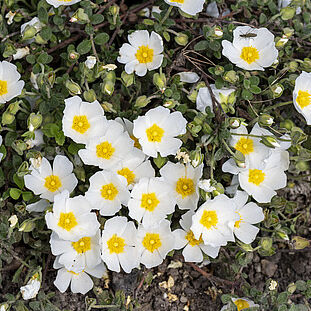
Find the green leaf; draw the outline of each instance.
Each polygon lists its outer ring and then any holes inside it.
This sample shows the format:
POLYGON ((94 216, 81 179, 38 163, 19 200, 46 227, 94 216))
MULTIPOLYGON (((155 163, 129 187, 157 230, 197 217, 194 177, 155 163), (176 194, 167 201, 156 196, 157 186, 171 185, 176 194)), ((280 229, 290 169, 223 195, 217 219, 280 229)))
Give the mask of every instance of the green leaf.
POLYGON ((19 177, 15 174, 13 175, 13 179, 16 185, 21 189, 23 189, 24 185, 24 179, 19 177))
POLYGON ((51 39, 52 35, 52 31, 50 27, 44 27, 40 32, 41 37, 45 40, 47 41, 51 39))
POLYGON ((261 92, 261 88, 257 86, 253 85, 250 86, 250 91, 254 94, 260 94, 261 92))
POLYGON ((77 50, 77 52, 82 55, 85 54, 87 54, 91 49, 91 44, 90 40, 87 40, 87 39, 83 41, 78 45, 77 50))
POLYGON ((38 10, 38 17, 41 22, 45 24, 48 24, 48 13, 46 9, 44 8, 46 7, 41 6, 38 10))
POLYGON ((100 14, 94 14, 90 19, 91 23, 94 25, 96 25, 102 23, 104 20, 104 16, 100 14))
POLYGON ((109 40, 109 35, 107 33, 103 32, 104 33, 101 33, 95 36, 97 37, 94 38, 94 42, 98 45, 102 45, 108 42, 109 40))
POLYGON ((205 40, 201 41, 196 44, 195 43, 194 50, 196 51, 200 51, 208 49, 210 42, 205 40))
POLYGON ((20 189, 16 188, 11 188, 10 191, 10 197, 14 199, 14 200, 18 200, 22 192, 20 189))
POLYGON ((246 100, 250 100, 253 99, 253 95, 249 90, 243 89, 242 94, 242 98, 246 100))

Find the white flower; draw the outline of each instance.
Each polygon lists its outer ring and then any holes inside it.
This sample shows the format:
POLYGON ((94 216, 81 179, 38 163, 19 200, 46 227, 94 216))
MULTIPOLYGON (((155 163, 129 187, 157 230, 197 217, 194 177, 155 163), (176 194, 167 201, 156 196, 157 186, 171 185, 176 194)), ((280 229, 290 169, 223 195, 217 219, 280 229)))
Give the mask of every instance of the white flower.
POLYGON ((28 22, 21 25, 21 35, 23 36, 25 31, 27 27, 27 26, 32 27, 34 27, 36 31, 37 32, 41 31, 41 30, 43 26, 43 25, 40 21, 38 17, 35 17, 33 18, 28 22))
POLYGON ((21 94, 25 84, 25 82, 21 80, 19 80, 21 76, 17 70, 17 67, 13 64, 10 63, 6 61, 2 61, 1 63, 0 61, 0 104, 3 104, 9 101, 13 98, 20 95, 21 94))
POLYGON ((103 69, 107 70, 108 71, 112 71, 116 69, 118 67, 114 64, 105 64, 107 65, 103 65, 102 68, 103 69))
POLYGON ((40 275, 39 273, 35 273, 31 278, 26 285, 21 287, 20 290, 21 293, 24 300, 28 300, 36 297, 40 289, 41 284, 40 275))
POLYGON ((126 131, 130 137, 134 142, 134 147, 141 149, 141 147, 137 138, 133 135, 133 131, 134 125, 131 121, 125 118, 122 118, 118 117, 114 120, 119 123, 123 126, 125 132, 126 131))
POLYGON ((53 255, 58 256, 59 263, 63 265, 68 270, 78 273, 82 271, 87 267, 92 268, 96 266, 101 262, 100 255, 100 232, 99 229, 93 237, 85 236, 81 238, 77 241, 73 242, 66 240, 60 239, 56 233, 52 232, 50 239, 51 250, 53 255))
POLYGON ((211 192, 217 189, 215 187, 211 185, 211 179, 203 179, 198 182, 198 187, 206 192, 211 192))
POLYGON ((160 173, 164 180, 171 186, 173 195, 176 197, 177 204, 180 209, 187 209, 196 210, 199 198, 198 182, 202 175, 203 169, 203 164, 202 164, 195 168, 190 164, 182 165, 184 164, 168 162, 166 165, 161 168, 160 173))
POLYGON ((277 281, 273 280, 270 281, 269 290, 271 290, 272 291, 276 289, 278 285, 277 281))
POLYGON ((169 109, 160 106, 150 110, 143 116, 139 116, 134 122, 134 128, 133 132, 134 136, 138 138, 143 151, 147 155, 154 157, 157 157, 158 151, 162 157, 168 156, 169 154, 175 155, 182 144, 181 140, 175 137, 186 133, 186 128, 187 120, 182 116, 181 112, 178 111, 171 113, 169 109))
POLYGON ((50 204, 48 200, 42 199, 34 203, 30 204, 26 206, 26 209, 29 213, 34 212, 42 212, 46 210, 50 204))
POLYGON ((58 262, 58 256, 55 260, 53 267, 55 269, 59 269, 57 273, 56 280, 55 278, 54 284, 58 289, 62 293, 64 293, 70 285, 70 290, 71 288, 72 293, 78 293, 85 294, 93 288, 93 282, 89 274, 97 278, 100 278, 106 275, 106 269, 103 263, 100 264, 92 268, 86 267, 81 273, 76 273, 65 268, 58 262))
POLYGON ((236 165, 233 159, 230 159, 223 164, 222 170, 225 172, 229 172, 235 175, 238 175, 239 182, 242 189, 246 191, 250 195, 252 195, 255 200, 260 203, 266 203, 270 202, 273 196, 276 195, 276 190, 286 187, 287 177, 284 171, 288 169, 289 161, 289 155, 287 151, 281 150, 272 152, 268 158, 263 158, 261 154, 254 153, 251 158, 246 158, 245 167, 241 168, 236 165))
POLYGON ((85 197, 89 202, 93 209, 99 209, 101 216, 111 216, 118 212, 121 208, 121 204, 126 205, 130 198, 130 194, 127 188, 127 180, 122 176, 115 174, 117 173, 106 171, 95 172, 97 173, 90 177, 90 186, 88 190, 85 194, 85 197))
POLYGON ((246 244, 252 243, 255 239, 259 231, 259 229, 252 224, 256 224, 264 220, 264 215, 261 207, 256 204, 252 202, 247 203, 248 197, 248 193, 241 191, 237 191, 236 196, 232 199, 234 203, 235 211, 238 214, 239 218, 235 223, 233 230, 234 235, 241 241, 246 244))
MULTIPOLYGON (((0 136, 0 147, 2 145, 3 139, 1 135, 0 136)), ((3 157, 3 153, 0 153, 0 161, 1 161, 3 157)))
POLYGON ((69 198, 69 192, 66 190, 60 194, 55 196, 55 201, 53 207, 53 211, 46 214, 45 217, 47 223, 47 227, 57 233, 60 239, 69 240, 74 242, 86 236, 90 237, 95 235, 98 230, 100 225, 97 220, 96 213, 90 213, 91 207, 86 199, 82 195, 71 198, 69 198))
POLYGON ((13 56, 13 58, 14 60, 21 59, 29 54, 30 54, 29 46, 28 48, 27 46, 23 48, 18 48, 17 47, 16 52, 13 56))
POLYGON ((61 155, 57 155, 54 160, 52 170, 50 163, 46 158, 42 158, 41 165, 37 168, 31 165, 30 170, 32 171, 31 174, 24 176, 25 186, 29 189, 33 191, 36 195, 40 195, 40 198, 46 199, 52 202, 54 201, 54 196, 66 189, 71 193, 75 188, 78 182, 78 181, 73 172, 73 165, 67 157, 61 155))
MULTIPOLYGON (((234 148, 239 151, 247 158, 248 158, 255 154, 260 155, 264 158, 268 157, 271 151, 271 148, 269 148, 259 141, 262 139, 258 137, 246 136, 248 133, 247 129, 244 125, 240 125, 237 129, 231 129, 230 132, 232 133, 230 141, 230 145, 234 148), (242 134, 241 136, 235 134, 242 134)), ((256 123, 250 133, 250 135, 262 136, 265 135, 269 136, 273 136, 271 132, 261 127, 256 123)))
POLYGON ((151 164, 149 160, 147 160, 145 155, 140 149, 134 148, 128 155, 124 160, 122 160, 118 166, 114 168, 115 172, 120 175, 126 178, 128 187, 130 189, 132 189, 133 185, 137 183, 142 177, 155 177, 155 171, 151 164))
POLYGON ((141 225, 138 229, 137 236, 136 245, 139 256, 139 261, 143 264, 148 268, 152 268, 161 264, 169 252, 174 249, 174 236, 171 231, 170 226, 170 222, 167 220, 163 220, 159 223, 154 222, 154 225, 149 227, 145 227, 141 225))
POLYGON ((12 215, 8 220, 10 223, 10 227, 16 227, 14 226, 18 223, 18 219, 16 215, 12 215))
POLYGON ((174 212, 175 208, 176 201, 172 194, 171 187, 167 183, 163 181, 158 178, 144 178, 146 177, 140 179, 138 183, 133 187, 131 194, 131 198, 128 203, 129 216, 139 222, 143 221, 142 222, 144 226, 149 226, 164 219, 168 215, 174 212))
POLYGON ((205 2, 205 0, 163 0, 169 5, 178 7, 181 10, 187 14, 191 15, 195 15, 203 10, 203 6, 205 2))
POLYGON ((10 11, 5 15, 5 19, 6 18, 8 19, 7 24, 10 25, 13 23, 13 20, 15 16, 17 13, 18 12, 14 12, 10 11))
POLYGON ((40 74, 35 74, 32 72, 31 71, 30 77, 30 81, 35 89, 38 90, 39 88, 37 82, 37 78, 39 75, 40 74))
MULTIPOLYGON (((260 306, 247 298, 231 298, 233 303, 236 307, 238 311, 241 311, 245 309, 254 307, 258 307, 260 306)), ((221 310, 219 311, 231 310, 229 304, 223 306, 221 310)))
POLYGON ((186 262, 203 262, 203 253, 204 253, 213 258, 217 258, 220 247, 213 247, 209 245, 204 245, 201 235, 199 239, 195 239, 193 232, 190 230, 192 223, 192 217, 195 213, 193 211, 189 211, 182 216, 180 222, 182 229, 178 229, 173 232, 175 239, 175 249, 179 249, 184 248, 182 254, 186 262))
POLYGON ((194 72, 182 72, 177 74, 180 76, 180 80, 181 82, 190 83, 196 83, 200 78, 198 74, 194 72))
POLYGON ((106 221, 102 235, 102 240, 101 257, 104 263, 107 265, 108 269, 116 272, 120 272, 120 265, 126 273, 130 273, 132 269, 138 266, 138 256, 137 249, 135 245, 137 232, 136 228, 133 222, 130 221, 128 222, 126 217, 116 216, 106 221))
POLYGON ((67 6, 72 5, 81 1, 82 0, 46 0, 48 4, 52 5, 53 7, 57 8, 62 5, 67 6))
POLYGON ((63 129, 65 136, 72 138, 76 143, 80 143, 84 144, 88 143, 91 138, 98 136, 100 136, 107 125, 106 123, 106 119, 104 115, 104 111, 98 101, 95 101, 91 103, 85 102, 78 96, 74 96, 65 100, 65 106, 64 113, 62 121, 63 129))
POLYGON ((89 69, 93 69, 95 65, 97 60, 95 56, 88 56, 86 61, 85 62, 86 67, 89 69))
MULTIPOLYGON (((209 91, 207 87, 202 87, 201 89, 200 87, 196 100, 196 109, 204 113, 205 113, 206 107, 210 107, 212 112, 213 110, 212 98, 209 91)), ((231 89, 225 88, 217 89, 215 85, 216 84, 211 84, 210 86, 215 98, 218 102, 222 104, 222 103, 227 104, 229 99, 229 97, 234 91, 235 93, 235 89, 231 89)))
POLYGON ((260 28, 258 29, 247 26, 238 26, 233 32, 233 41, 232 43, 226 40, 222 41, 223 50, 222 54, 239 67, 248 70, 264 70, 265 67, 271 66, 278 56, 278 52, 275 46, 274 39, 274 35, 266 28, 260 28))
POLYGON ((297 111, 301 113, 304 117, 305 118, 308 125, 311 125, 311 73, 308 73, 303 71, 296 80, 295 83, 295 87, 293 93, 293 99, 294 105, 297 111))
POLYGON ((134 72, 139 76, 143 76, 147 74, 147 70, 153 70, 158 68, 161 66, 163 59, 163 42, 161 36, 156 33, 157 32, 152 32, 150 36, 148 30, 138 30, 128 35, 128 40, 130 44, 124 43, 120 49, 120 55, 118 58, 118 62, 125 64, 125 69, 126 73, 130 74, 134 72))
POLYGON ((28 148, 32 148, 44 144, 43 135, 43 134, 42 130, 35 130, 34 133, 34 137, 35 135, 34 139, 27 140, 26 143, 28 148))
POLYGON ((124 132, 124 128, 117 122, 113 120, 109 120, 106 124, 106 129, 100 136, 90 139, 86 145, 85 149, 80 149, 78 153, 83 162, 88 165, 94 165, 99 167, 103 169, 112 170, 116 166, 121 163, 122 160, 126 159, 131 152, 134 148, 134 143, 126 132, 124 132))
POLYGON ((235 222, 239 219, 238 215, 235 213, 234 208, 230 200, 226 195, 221 194, 214 198, 204 203, 197 211, 192 218, 192 225, 190 229, 193 233, 195 238, 199 240, 201 235, 205 245, 209 245, 215 247, 221 246, 225 246, 228 241, 232 241, 232 233, 235 222))

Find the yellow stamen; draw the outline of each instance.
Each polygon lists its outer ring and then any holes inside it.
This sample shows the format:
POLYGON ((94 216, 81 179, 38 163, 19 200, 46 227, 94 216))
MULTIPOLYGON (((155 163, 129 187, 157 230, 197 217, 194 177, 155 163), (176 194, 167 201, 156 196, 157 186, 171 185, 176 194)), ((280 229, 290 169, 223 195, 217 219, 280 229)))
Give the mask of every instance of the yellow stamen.
POLYGON ((248 47, 244 47, 242 50, 240 57, 249 64, 250 64, 254 62, 259 59, 259 51, 254 47, 250 46, 248 47))
POLYGON ((56 175, 50 175, 45 178, 45 182, 44 187, 48 189, 49 191, 54 192, 59 189, 62 185, 60 178, 56 175))
POLYGON ((71 212, 67 213, 60 213, 60 217, 59 219, 58 226, 68 231, 69 231, 73 228, 78 225, 77 221, 76 220, 75 215, 71 212))
POLYGON ((135 55, 137 59, 140 63, 148 63, 153 61, 154 50, 148 47, 148 45, 146 46, 143 45, 139 47, 135 55))
POLYGON ((78 132, 78 133, 83 134, 90 128, 90 125, 86 116, 84 115, 80 115, 82 116, 74 116, 72 124, 72 129, 73 129, 78 132))
POLYGON ((239 311, 243 310, 244 309, 249 308, 250 306, 248 302, 242 299, 237 299, 234 303, 236 306, 238 310, 239 311))
POLYGON ((218 217, 216 211, 207 211, 205 210, 202 215, 200 221, 201 224, 208 229, 208 230, 217 225, 218 221, 218 217))
POLYGON ((302 109, 310 105, 311 103, 311 94, 306 91, 303 91, 299 90, 298 95, 296 99, 296 100, 298 104, 302 109))
POLYGON ((113 200, 114 200, 118 193, 118 189, 111 183, 110 184, 104 185, 102 186, 101 191, 101 195, 104 199, 112 201, 113 200))
POLYGON ((0 80, 0 96, 4 95, 8 93, 7 85, 7 81, 0 80))
POLYGON ((86 252, 90 250, 91 250, 91 238, 89 237, 84 237, 82 238, 76 242, 72 242, 72 246, 77 252, 77 253, 81 254, 86 252))
POLYGON ((249 169, 249 176, 248 181, 251 183, 256 184, 254 185, 258 186, 263 182, 265 178, 265 174, 262 170, 256 169, 249 169))
POLYGON ((243 155, 247 155, 253 152, 254 150, 254 145, 253 140, 249 138, 241 137, 234 147, 236 150, 240 151, 243 155))
POLYGON ((135 178, 135 174, 131 170, 127 168, 124 168, 116 172, 120 175, 126 178, 127 180, 128 185, 132 184, 134 182, 135 178))
POLYGON ((107 241, 108 250, 109 248, 110 253, 114 253, 119 254, 123 252, 124 252, 124 248, 126 244, 124 239, 120 237, 115 234, 107 241))
POLYGON ((148 211, 152 212, 157 206, 160 202, 157 198, 155 193, 144 193, 146 194, 142 194, 141 203, 141 207, 146 209, 148 211))
POLYGON ((200 236, 199 240, 195 239, 193 232, 191 231, 192 230, 188 231, 185 237, 186 241, 187 239, 188 241, 191 246, 195 246, 203 243, 202 237, 200 236))
POLYGON ((164 130, 157 125, 155 124, 154 124, 146 130, 146 134, 147 134, 148 141, 153 142, 161 142, 162 138, 164 134, 164 130))
POLYGON ((96 146, 96 153, 97 157, 102 158, 108 160, 111 158, 115 151, 115 148, 107 141, 105 141, 96 146))
POLYGON ((180 194, 180 196, 181 194, 183 199, 188 196, 193 194, 195 191, 194 183, 193 180, 185 177, 181 177, 183 178, 179 178, 176 184, 176 192, 180 194))
POLYGON ((160 235, 156 233, 146 233, 146 234, 142 242, 143 246, 150 252, 152 253, 156 250, 161 247, 162 243, 160 237, 160 235))

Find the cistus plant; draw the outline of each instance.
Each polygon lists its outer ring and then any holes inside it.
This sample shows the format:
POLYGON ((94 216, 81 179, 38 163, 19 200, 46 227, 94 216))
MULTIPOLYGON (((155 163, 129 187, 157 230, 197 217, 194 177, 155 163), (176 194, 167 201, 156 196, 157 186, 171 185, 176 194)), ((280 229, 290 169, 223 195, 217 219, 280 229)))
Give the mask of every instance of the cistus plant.
POLYGON ((103 0, 40 0, 24 1, 2 0, 0 20, 0 109, 1 113, 0 140, 0 286, 11 289, 0 294, 0 310, 61 310, 51 302, 54 290, 93 295, 97 298, 86 298, 86 309, 99 308, 136 309, 137 301, 125 300, 124 294, 105 291, 100 280, 108 280, 110 272, 129 273, 140 268, 145 273, 161 264, 169 256, 188 262, 204 276, 212 275, 204 270, 206 265, 221 264, 227 267, 227 274, 221 278, 233 286, 224 290, 222 310, 310 310, 311 281, 288 280, 288 288, 279 290, 276 280, 268 280, 265 289, 256 289, 242 270, 251 265, 254 256, 270 256, 285 250, 295 252, 310 248, 310 207, 299 204, 289 193, 297 185, 310 187, 309 162, 311 158, 310 130, 311 118, 311 0, 274 1, 270 0, 245 1, 151 0, 136 4, 129 1, 103 0), (8 280, 3 274, 6 265, 12 266, 13 286, 4 286, 8 280), (47 288, 42 286, 51 270, 57 270, 47 288))

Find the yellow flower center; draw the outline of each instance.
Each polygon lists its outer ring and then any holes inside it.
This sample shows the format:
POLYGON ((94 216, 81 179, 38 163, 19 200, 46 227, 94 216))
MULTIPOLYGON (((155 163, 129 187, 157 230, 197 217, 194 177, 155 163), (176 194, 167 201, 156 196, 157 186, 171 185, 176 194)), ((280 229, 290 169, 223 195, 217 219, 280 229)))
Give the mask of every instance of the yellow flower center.
POLYGON ((68 212, 70 213, 60 213, 60 217, 59 219, 58 226, 68 231, 69 231, 73 228, 78 224, 74 215, 72 212, 68 212))
POLYGON ((110 184, 104 185, 102 186, 101 191, 101 195, 104 199, 109 200, 114 200, 118 193, 118 189, 111 183, 110 184))
POLYGON ((253 144, 253 140, 249 138, 247 138, 241 137, 238 141, 234 147, 236 150, 240 151, 243 155, 247 155, 253 152, 254 150, 253 144))
POLYGON ((45 178, 45 183, 44 185, 49 191, 54 192, 59 189, 62 185, 61 181, 59 177, 55 175, 50 175, 45 178))
POLYGON ((90 125, 86 116, 84 115, 80 115, 82 116, 74 116, 72 124, 72 129, 80 133, 80 134, 84 134, 90 127, 90 125))
POLYGON ((239 216, 240 217, 238 221, 236 221, 234 227, 236 228, 240 228, 241 221, 242 223, 243 221, 241 214, 237 212, 237 213, 239 216))
POLYGON ((152 253, 156 250, 161 247, 162 243, 160 237, 160 235, 156 233, 146 233, 146 234, 142 242, 143 246, 150 252, 152 253))
POLYGON ((310 105, 311 103, 311 94, 305 91, 303 91, 299 90, 298 95, 296 99, 296 100, 298 104, 302 109, 310 105))
POLYGON ((182 4, 184 3, 184 0, 171 0, 171 2, 174 2, 182 4))
POLYGON ((90 250, 91 250, 91 238, 89 237, 84 237, 82 238, 76 242, 72 242, 72 246, 76 251, 77 253, 81 254, 86 252, 90 250))
POLYGON ((244 47, 242 50, 240 57, 249 64, 250 64, 254 62, 259 59, 259 51, 254 47, 250 46, 248 47, 244 47))
POLYGON ((0 96, 4 95, 8 93, 7 85, 7 81, 0 80, 0 96))
MULTIPOLYGON (((84 270, 79 273, 73 272, 75 271, 68 270, 66 271, 77 276, 81 273, 85 272, 84 271, 84 270)), ((57 0, 59 1, 61 0, 57 0)))
POLYGON ((126 168, 120 169, 122 170, 117 171, 118 174, 126 178, 127 180, 128 185, 132 184, 133 183, 134 183, 135 178, 135 174, 129 169, 125 167, 126 168))
POLYGON ((176 184, 176 192, 181 195, 182 195, 182 198, 184 198, 188 196, 193 194, 195 191, 194 183, 193 180, 188 178, 182 177, 183 178, 179 178, 176 184))
POLYGON ((188 231, 185 237, 186 241, 187 239, 188 241, 191 246, 195 246, 200 244, 203 243, 202 237, 200 236, 199 240, 195 239, 193 232, 191 230, 189 231, 188 231))
POLYGON ((139 63, 148 63, 153 61, 153 57, 154 53, 153 49, 149 48, 147 44, 146 46, 143 45, 139 47, 135 55, 139 63))
POLYGON ((154 124, 146 130, 147 137, 150 142, 161 142, 162 138, 164 134, 164 130, 157 125, 155 124, 154 124))
POLYGON ((102 158, 107 160, 110 159, 115 151, 115 148, 107 141, 106 141, 96 146, 96 153, 97 157, 102 158))
POLYGON ((208 229, 211 229, 211 227, 216 226, 218 222, 218 219, 216 211, 204 211, 201 217, 200 222, 202 225, 208 229))
POLYGON ((120 237, 115 234, 107 241, 108 250, 109 248, 110 253, 114 253, 119 254, 123 252, 124 252, 124 248, 126 244, 124 239, 120 237))
POLYGON ((141 146, 138 139, 133 135, 130 135, 130 137, 134 142, 134 147, 139 148, 137 149, 141 149, 141 146))
POLYGON ((142 194, 141 203, 141 207, 146 209, 148 211, 152 212, 160 202, 157 198, 155 193, 144 193, 146 194, 142 194))
POLYGON ((263 182, 265 178, 265 174, 262 170, 256 169, 249 169, 249 176, 248 180, 249 182, 254 184, 258 186, 263 182))
POLYGON ((234 302, 234 303, 236 306, 238 310, 239 311, 243 310, 244 309, 249 308, 250 306, 248 302, 242 299, 239 299, 234 302))

